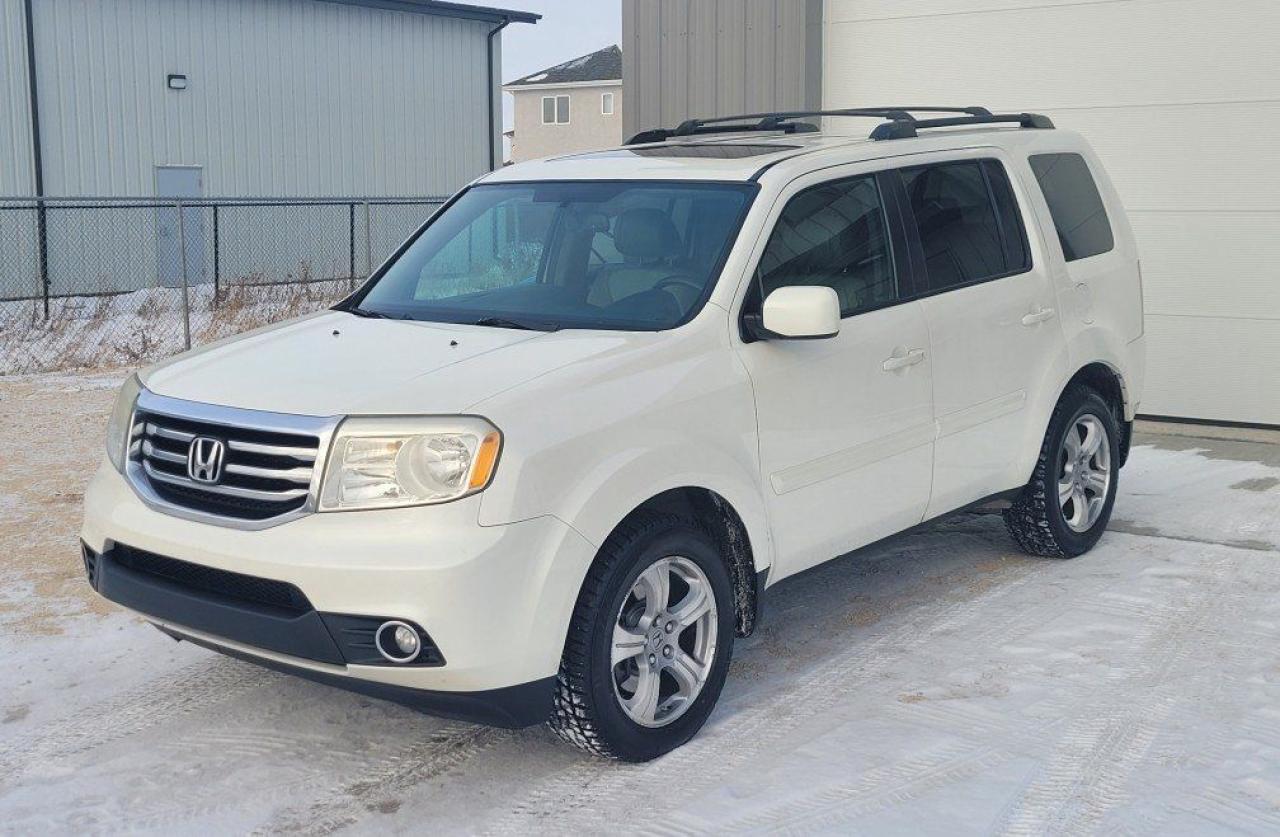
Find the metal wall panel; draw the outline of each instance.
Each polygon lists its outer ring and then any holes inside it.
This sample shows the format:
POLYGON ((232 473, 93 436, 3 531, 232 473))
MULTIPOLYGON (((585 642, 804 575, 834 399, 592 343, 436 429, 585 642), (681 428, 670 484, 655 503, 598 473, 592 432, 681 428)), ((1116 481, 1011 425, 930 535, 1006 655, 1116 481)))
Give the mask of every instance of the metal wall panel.
MULTIPOLYGON (((300 196, 434 194, 450 192, 488 169, 486 39, 491 24, 479 21, 300 0, 36 0, 34 18, 47 195, 153 195, 155 165, 198 165, 204 168, 206 194, 241 196, 288 195, 300 196), (170 72, 188 76, 188 90, 169 90, 165 78, 170 72)), ((20 0, 2 0, 6 11, 20 0)))
POLYGON ((1280 50, 1275 49, 1275 33, 1280 30, 1280 4, 1270 0, 1103 0, 1087 3, 1058 0, 829 0, 824 54, 826 106, 841 107, 919 101, 1045 111, 1061 126, 1082 131, 1097 149, 1126 204, 1143 257, 1149 361, 1143 413, 1197 418, 1280 424, 1280 386, 1274 384, 1280 347, 1280 148, 1274 139, 1280 128, 1280 50), (993 39, 998 48, 976 50, 973 45, 993 39))
POLYGON ((0 0, 0 195, 30 194, 34 191, 25 31, 23 0, 0 0))
POLYGON ((820 61, 822 0, 623 0, 624 134, 628 136, 644 128, 673 125, 692 116, 725 115, 753 111, 817 107, 820 103, 820 61))

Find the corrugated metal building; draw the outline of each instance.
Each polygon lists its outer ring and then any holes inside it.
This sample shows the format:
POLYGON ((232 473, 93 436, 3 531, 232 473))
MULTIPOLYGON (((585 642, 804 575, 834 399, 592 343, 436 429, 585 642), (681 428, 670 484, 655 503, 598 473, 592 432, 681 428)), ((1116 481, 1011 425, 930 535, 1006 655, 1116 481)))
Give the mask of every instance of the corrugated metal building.
POLYGON ((690 116, 718 116, 785 108, 814 108, 822 103, 822 40, 823 0, 622 0, 623 105, 624 133, 628 137, 642 129, 673 125, 690 116))
POLYGON ((500 28, 511 22, 536 22, 538 15, 425 0, 0 0, 0 194, 65 196, 102 195, 300 196, 446 194, 500 162, 500 28), (35 71, 39 144, 33 147, 31 66, 35 71))
MULTIPOLYGON (((789 108, 820 103, 829 108, 925 103, 1040 111, 1091 138, 1122 195, 1142 249, 1149 362, 1142 412, 1150 415, 1280 425, 1280 283, 1275 278, 1280 256, 1280 177, 1274 138, 1280 126, 1280 56, 1273 41, 1280 28, 1280 4, 1272 0, 1101 0, 1087 3, 1058 0, 866 0, 710 2, 623 0, 625 131, 678 123, 687 116, 789 108), (801 7, 809 11, 804 46, 796 30, 801 7)), ((846 122, 838 130, 862 128, 846 122)))

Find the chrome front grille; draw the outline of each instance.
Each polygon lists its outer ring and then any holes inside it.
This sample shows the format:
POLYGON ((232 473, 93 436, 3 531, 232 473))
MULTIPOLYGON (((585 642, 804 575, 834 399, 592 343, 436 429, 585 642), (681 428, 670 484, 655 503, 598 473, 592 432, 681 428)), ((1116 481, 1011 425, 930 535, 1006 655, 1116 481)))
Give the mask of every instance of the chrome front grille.
POLYGON ((147 392, 140 399, 132 422, 128 475, 142 496, 165 510, 226 524, 269 525, 311 510, 323 452, 335 421, 231 409, 164 399, 147 392), (196 479, 204 473, 192 464, 192 445, 199 439, 214 440, 221 449, 218 472, 213 479, 196 479))

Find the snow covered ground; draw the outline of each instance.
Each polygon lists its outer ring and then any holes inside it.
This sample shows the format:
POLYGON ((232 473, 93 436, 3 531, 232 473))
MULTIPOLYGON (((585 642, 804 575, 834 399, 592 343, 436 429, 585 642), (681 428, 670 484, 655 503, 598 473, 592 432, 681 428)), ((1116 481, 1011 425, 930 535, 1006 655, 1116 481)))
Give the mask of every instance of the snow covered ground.
POLYGON ((831 563, 770 590, 761 632, 739 645, 721 704, 701 736, 675 754, 646 766, 622 766, 584 758, 539 728, 514 733, 449 722, 256 668, 172 640, 90 596, 81 575, 75 537, 86 470, 98 457, 102 423, 118 376, 0 378, 0 833, 132 831, 172 834, 242 832, 604 833, 792 832, 951 833, 1280 833, 1280 445, 1168 435, 1143 434, 1124 473, 1112 530, 1093 553, 1071 562, 1032 559, 1015 551, 995 515, 967 515, 831 563))

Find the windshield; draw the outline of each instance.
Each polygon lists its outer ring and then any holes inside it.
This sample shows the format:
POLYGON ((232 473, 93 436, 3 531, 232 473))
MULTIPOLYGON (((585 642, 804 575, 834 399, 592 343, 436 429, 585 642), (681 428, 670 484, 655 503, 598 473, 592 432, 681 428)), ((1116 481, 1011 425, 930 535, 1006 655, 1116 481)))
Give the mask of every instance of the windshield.
POLYGON ((441 212, 380 277, 346 306, 353 314, 546 330, 569 328, 625 330, 661 330, 680 325, 697 313, 708 296, 756 187, 749 184, 642 182, 550 182, 474 186, 441 212))

